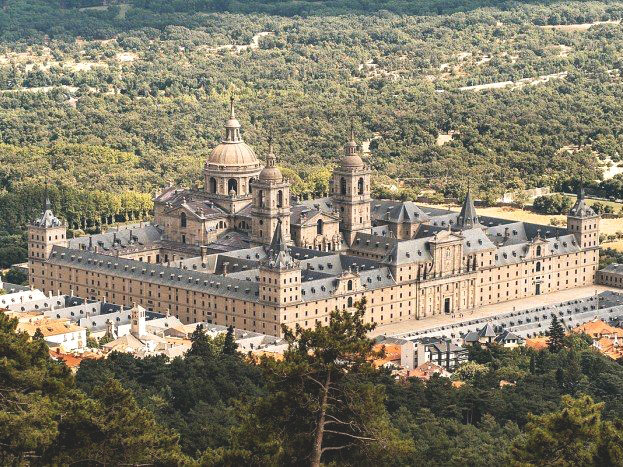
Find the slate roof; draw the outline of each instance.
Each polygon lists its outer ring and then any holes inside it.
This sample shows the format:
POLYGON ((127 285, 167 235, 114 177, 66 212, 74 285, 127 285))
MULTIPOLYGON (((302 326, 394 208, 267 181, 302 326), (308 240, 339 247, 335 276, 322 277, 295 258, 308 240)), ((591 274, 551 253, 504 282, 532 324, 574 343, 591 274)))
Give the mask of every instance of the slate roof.
POLYGON ((595 217, 596 215, 595 211, 586 203, 585 199, 585 195, 583 187, 580 187, 576 202, 569 212, 569 215, 582 218, 589 217, 595 217))
POLYGON ((310 209, 314 209, 320 211, 331 214, 334 213, 336 208, 333 199, 330 197, 324 197, 322 198, 317 198, 309 200, 301 200, 297 202, 296 206, 305 206, 310 209))
POLYGON ((40 217, 36 219, 33 223, 34 226, 47 228, 54 227, 60 227, 63 223, 53 214, 49 198, 46 198, 44 208, 40 217))
POLYGON ((601 269, 602 272, 606 272, 619 274, 623 274, 623 264, 613 263, 612 263, 601 269))
POLYGON ((466 228, 472 228, 479 224, 479 219, 477 214, 475 208, 471 195, 471 191, 468 190, 461 210, 457 219, 456 225, 461 229, 466 228))
POLYGON ((156 245, 162 238, 162 231, 159 226, 152 224, 145 224, 141 227, 126 228, 118 230, 113 230, 100 234, 78 237, 69 240, 69 247, 78 250, 87 249, 97 247, 102 251, 117 250, 121 251, 130 248, 145 248, 156 245))
POLYGON ((505 329, 499 335, 498 334, 494 340, 496 343, 500 343, 503 344, 508 341, 513 340, 517 341, 519 343, 523 342, 523 339, 517 335, 510 331, 505 329))
POLYGON ((259 293, 259 284, 224 276, 166 266, 161 264, 148 263, 122 258, 114 257, 87 251, 78 251, 58 246, 54 246, 48 262, 51 264, 66 265, 86 270, 98 271, 105 274, 114 274, 115 276, 147 282, 182 288, 199 292, 241 299, 254 300, 259 293))
POLYGON ((492 323, 488 322, 484 327, 478 330, 478 333, 479 337, 483 337, 487 338, 492 337, 496 337, 496 334, 495 329, 492 323))
POLYGON ((379 220, 396 223, 422 223, 428 221, 430 218, 421 208, 411 201, 377 200, 371 201, 371 218, 375 220, 379 220))
POLYGON ((197 218, 206 219, 221 218, 227 216, 227 212, 211 201, 207 192, 199 190, 180 189, 171 187, 166 190, 155 197, 154 202, 165 206, 165 213, 183 207, 197 218))

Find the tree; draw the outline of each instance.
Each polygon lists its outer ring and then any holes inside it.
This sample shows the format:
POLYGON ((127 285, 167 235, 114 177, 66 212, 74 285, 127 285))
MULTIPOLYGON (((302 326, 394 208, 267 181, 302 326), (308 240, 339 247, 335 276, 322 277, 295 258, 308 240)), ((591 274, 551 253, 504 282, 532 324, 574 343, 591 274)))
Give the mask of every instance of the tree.
POLYGON ((564 343, 565 333, 564 329, 562 325, 556 316, 553 316, 551 322, 550 327, 548 333, 548 349, 552 352, 557 352, 564 348, 564 343))
POLYGON ((595 403, 590 396, 583 396, 577 399, 566 395, 562 397, 563 410, 538 416, 530 416, 530 420, 526 427, 526 435, 517 439, 512 448, 512 455, 515 461, 527 466, 556 465, 564 466, 579 465, 621 465, 621 458, 616 458, 621 451, 619 442, 623 434, 620 423, 616 424, 602 422, 601 415, 604 403, 595 403), (597 458, 610 461, 603 464, 596 463, 597 458))
POLYGON ((254 452, 265 462, 280 464, 290 463, 297 464, 308 463, 312 466, 349 459, 353 462, 382 462, 411 449, 411 443, 399 439, 396 429, 391 426, 384 404, 385 394, 382 386, 373 383, 366 378, 375 371, 369 361, 378 354, 373 351, 373 342, 365 336, 375 325, 363 323, 366 301, 357 302, 355 313, 337 310, 332 313, 328 327, 318 323, 314 329, 304 329, 297 325, 295 332, 284 326, 283 332, 290 345, 282 361, 264 358, 260 362, 267 381, 269 395, 260 398, 248 407, 248 413, 237 433, 238 447, 254 452))
POLYGON ((226 336, 223 344, 222 353, 226 355, 235 355, 237 351, 238 344, 236 344, 235 340, 235 336, 234 329, 233 325, 230 325, 227 330, 226 336))

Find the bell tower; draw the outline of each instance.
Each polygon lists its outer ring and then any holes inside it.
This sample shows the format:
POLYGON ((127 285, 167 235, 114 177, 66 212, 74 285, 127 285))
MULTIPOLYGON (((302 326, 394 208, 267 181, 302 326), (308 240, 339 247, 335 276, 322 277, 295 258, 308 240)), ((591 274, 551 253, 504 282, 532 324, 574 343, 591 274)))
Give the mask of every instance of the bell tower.
POLYGON ((348 245, 353 242, 356 232, 371 229, 370 208, 370 179, 371 171, 369 167, 365 165, 358 153, 358 149, 353 130, 351 127, 351 138, 344 148, 345 153, 341 161, 340 166, 335 169, 333 175, 333 199, 340 217, 340 228, 343 232, 343 236, 348 245))
POLYGON ((274 153, 271 137, 266 166, 260 173, 258 179, 251 182, 251 189, 253 197, 252 208, 251 243, 256 244, 262 244, 267 245, 271 243, 272 235, 279 223, 283 231, 281 235, 283 241, 287 244, 291 243, 290 236, 290 184, 282 175, 276 164, 277 159, 274 153))

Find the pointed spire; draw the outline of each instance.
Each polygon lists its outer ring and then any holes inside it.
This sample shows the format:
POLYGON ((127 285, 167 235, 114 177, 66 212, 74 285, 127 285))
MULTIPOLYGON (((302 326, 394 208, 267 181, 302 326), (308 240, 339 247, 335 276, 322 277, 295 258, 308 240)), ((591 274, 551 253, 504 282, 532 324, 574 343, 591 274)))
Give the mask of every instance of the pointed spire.
POLYGON ((274 253, 281 251, 286 251, 286 245, 283 239, 282 225, 282 221, 279 219, 276 226, 270 246, 270 250, 274 253))
POLYGON ((457 222, 457 226, 461 228, 472 228, 480 223, 476 211, 472 198, 471 193, 471 187, 468 181, 468 190, 461 209, 457 222))
POLYGON ((577 195, 577 199, 580 200, 584 200, 585 198, 585 193, 583 181, 583 177, 581 177, 578 189, 577 195))
POLYGON ((577 194, 577 199, 569 213, 570 216, 579 217, 592 217, 597 215, 593 209, 586 203, 585 196, 585 192, 583 182, 583 177, 581 179, 577 194))

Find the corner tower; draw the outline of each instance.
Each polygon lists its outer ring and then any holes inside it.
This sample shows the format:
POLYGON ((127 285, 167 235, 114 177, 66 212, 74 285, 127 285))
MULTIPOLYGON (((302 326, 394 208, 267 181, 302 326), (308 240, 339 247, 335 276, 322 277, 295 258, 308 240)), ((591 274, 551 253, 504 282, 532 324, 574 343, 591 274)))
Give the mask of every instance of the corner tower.
POLYGON ((56 245, 66 247, 68 244, 66 227, 53 213, 49 198, 46 198, 42 214, 29 225, 28 230, 28 252, 29 274, 29 284, 34 287, 44 290, 51 290, 51 287, 46 287, 44 275, 45 262, 51 254, 52 248, 56 245))
POLYGON ((344 238, 348 245, 353 242, 356 232, 371 229, 370 208, 370 177, 371 171, 358 154, 358 147, 354 136, 354 132, 351 128, 351 138, 344 148, 345 153, 338 168, 333 171, 333 199, 340 216, 340 226, 344 238))
POLYGON ((286 244, 283 234, 282 223, 278 220, 271 243, 266 249, 267 257, 262 262, 259 269, 260 293, 259 297, 261 301, 270 304, 275 307, 283 307, 288 305, 297 303, 301 301, 301 270, 297 261, 294 260, 290 253, 290 249, 286 244))
POLYGON ((251 191, 250 184, 259 174, 262 168, 252 148, 244 142, 241 133, 241 126, 235 115, 233 95, 230 99, 230 115, 225 126, 225 136, 221 143, 213 149, 206 162, 204 170, 205 187, 210 199, 222 208, 232 213, 238 211, 251 202, 251 191))
POLYGON ((255 244, 267 244, 271 243, 272 234, 279 224, 283 230, 281 234, 284 242, 290 244, 290 201, 289 182, 285 180, 276 164, 277 160, 273 150, 272 140, 269 145, 269 153, 267 157, 267 165, 260 173, 258 179, 251 182, 253 200, 252 211, 251 242, 255 244))
POLYGON ((599 248, 599 228, 600 216, 586 203, 584 190, 581 186, 578 192, 577 201, 571 209, 567 217, 567 230, 575 236, 578 243, 582 249, 589 248, 599 248))

